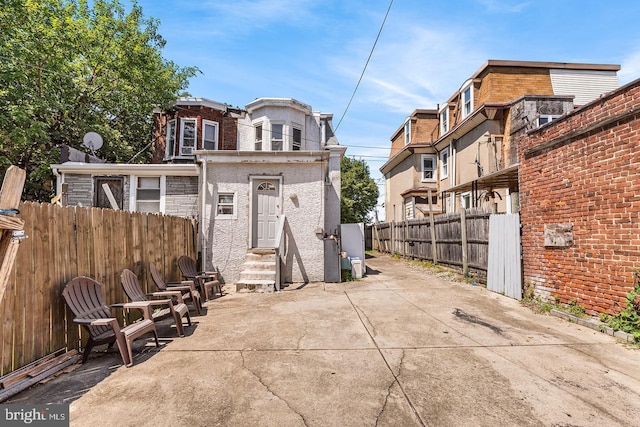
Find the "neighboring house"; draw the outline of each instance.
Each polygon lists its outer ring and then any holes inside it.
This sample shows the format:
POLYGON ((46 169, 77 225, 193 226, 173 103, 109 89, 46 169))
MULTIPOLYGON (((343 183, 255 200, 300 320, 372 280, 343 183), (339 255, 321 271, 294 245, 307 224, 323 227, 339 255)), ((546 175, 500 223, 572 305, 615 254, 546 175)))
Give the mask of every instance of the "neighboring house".
POLYGON ((626 308, 625 294, 632 291, 638 280, 634 274, 640 266, 640 239, 638 229, 640 216, 640 80, 636 80, 587 104, 547 125, 529 131, 518 140, 523 258, 525 286, 533 287, 536 295, 551 301, 583 306, 588 314, 611 313, 626 308))
POLYGON ((199 244, 204 268, 218 268, 225 283, 235 283, 241 288, 271 290, 276 282, 340 281, 339 246, 340 224, 340 162, 347 148, 338 144, 332 129, 332 115, 312 111, 310 106, 290 98, 260 98, 247 105, 243 110, 202 98, 180 98, 168 112, 156 112, 152 143, 154 163, 144 165, 67 162, 51 166, 58 177, 58 194, 63 194, 64 203, 70 205, 110 207, 114 200, 119 209, 161 213, 198 218, 201 230, 199 244))
MULTIPOLYGON (((387 220, 411 218, 412 211, 409 207, 416 204, 410 187, 402 183, 398 170, 408 163, 413 165, 413 174, 419 177, 423 172, 422 160, 429 149, 435 157, 436 184, 439 198, 438 203, 442 212, 452 212, 461 208, 482 207, 499 212, 518 212, 518 171, 517 138, 527 130, 547 123, 600 96, 619 87, 617 73, 619 65, 489 60, 464 83, 459 90, 437 109, 438 117, 437 134, 432 143, 426 142, 418 153, 410 143, 396 152, 392 149, 390 160, 380 169, 387 179, 387 200, 393 200, 397 193, 403 196, 402 218, 392 206, 385 205, 387 220)), ((426 160, 429 166, 433 157, 426 160)), ((413 208, 413 217, 417 216, 413 208)))

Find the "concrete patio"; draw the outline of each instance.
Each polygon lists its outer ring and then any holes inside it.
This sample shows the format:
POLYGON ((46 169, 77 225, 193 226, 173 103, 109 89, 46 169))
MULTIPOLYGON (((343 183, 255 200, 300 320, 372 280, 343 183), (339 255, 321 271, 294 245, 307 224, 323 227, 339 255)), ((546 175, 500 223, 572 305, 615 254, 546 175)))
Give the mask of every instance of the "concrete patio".
POLYGON ((234 294, 206 303, 207 315, 197 317, 186 338, 175 338, 175 331, 162 330, 165 339, 160 351, 141 340, 133 368, 120 367, 117 352, 94 357, 80 369, 22 393, 5 403, 51 403, 70 402, 71 426, 103 426, 109 422, 122 426, 256 426, 498 426, 546 425, 551 426, 636 426, 640 417, 640 351, 612 337, 551 316, 537 314, 506 297, 382 255, 367 259, 368 275, 360 281, 337 284, 314 283, 274 294, 234 294))

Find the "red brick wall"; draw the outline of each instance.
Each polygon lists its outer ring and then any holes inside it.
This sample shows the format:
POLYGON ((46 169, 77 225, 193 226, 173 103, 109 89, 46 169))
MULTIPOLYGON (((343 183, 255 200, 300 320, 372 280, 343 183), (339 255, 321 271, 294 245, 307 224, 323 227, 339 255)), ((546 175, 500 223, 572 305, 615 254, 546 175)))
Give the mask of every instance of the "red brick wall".
POLYGON ((559 299, 563 303, 574 301, 585 307, 588 313, 613 312, 624 306, 626 293, 633 289, 633 268, 640 268, 640 115, 636 114, 606 125, 603 120, 622 115, 640 106, 640 81, 636 81, 607 96, 540 130, 530 133, 519 140, 520 178, 520 195, 525 284, 534 284, 538 295, 559 299), (564 248, 544 247, 544 225, 570 222, 573 226, 574 245, 564 248), (557 138, 585 130, 597 123, 603 124, 591 131, 537 152, 526 151, 557 138))
MULTIPOLYGON (((166 121, 175 118, 197 118, 197 148, 202 150, 202 120, 209 120, 219 123, 219 131, 218 150, 236 150, 238 145, 238 128, 237 119, 233 117, 224 115, 224 112, 207 107, 195 106, 180 106, 175 111, 164 114, 156 114, 154 118, 153 141, 153 163, 161 163, 164 158, 165 153, 166 135, 166 121)), ((177 128, 178 135, 180 127, 178 123, 177 128)), ((176 151, 178 144, 176 141, 176 151)))

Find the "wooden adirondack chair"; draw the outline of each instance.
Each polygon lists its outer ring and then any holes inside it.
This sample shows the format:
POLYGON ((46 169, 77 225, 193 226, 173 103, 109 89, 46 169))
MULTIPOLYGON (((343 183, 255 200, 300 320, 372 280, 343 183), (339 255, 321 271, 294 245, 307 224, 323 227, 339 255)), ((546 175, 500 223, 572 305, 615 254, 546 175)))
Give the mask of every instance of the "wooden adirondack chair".
POLYGON ((166 283, 163 279, 161 273, 154 263, 149 263, 149 267, 152 278, 157 288, 161 291, 178 291, 181 293, 183 301, 187 302, 191 301, 195 308, 197 314, 200 315, 201 311, 200 293, 196 290, 195 283, 191 280, 187 280, 180 282, 172 282, 166 283))
POLYGON ((144 302, 148 303, 153 307, 161 306, 162 308, 152 312, 152 318, 154 322, 159 321, 171 316, 174 320, 179 337, 184 337, 184 329, 182 323, 182 317, 186 317, 190 327, 191 321, 188 308, 183 302, 181 292, 177 291, 172 291, 156 292, 149 295, 153 296, 166 298, 159 300, 149 300, 140 287, 137 276, 130 270, 124 268, 120 277, 122 286, 130 301, 135 302, 144 302), (175 297, 178 299, 178 303, 173 305, 172 298, 175 297))
POLYGON ((148 333, 153 333, 157 347, 159 347, 158 337, 149 304, 131 304, 123 305, 127 308, 134 308, 141 309, 144 314, 144 319, 121 328, 115 318, 111 316, 110 308, 105 304, 100 283, 90 278, 82 276, 73 279, 66 285, 62 293, 66 303, 74 314, 74 322, 83 326, 89 334, 89 338, 84 350, 82 363, 85 363, 92 347, 102 344, 109 344, 110 348, 116 341, 124 365, 128 367, 133 366, 132 342, 137 338, 148 333))
POLYGON ((192 280, 197 284, 204 293, 205 300, 208 300, 210 295, 214 297, 216 292, 222 295, 218 272, 214 271, 200 272, 197 268, 196 262, 188 256, 184 255, 178 258, 177 263, 183 277, 187 280, 192 280), (210 292, 214 292, 211 295, 210 292))

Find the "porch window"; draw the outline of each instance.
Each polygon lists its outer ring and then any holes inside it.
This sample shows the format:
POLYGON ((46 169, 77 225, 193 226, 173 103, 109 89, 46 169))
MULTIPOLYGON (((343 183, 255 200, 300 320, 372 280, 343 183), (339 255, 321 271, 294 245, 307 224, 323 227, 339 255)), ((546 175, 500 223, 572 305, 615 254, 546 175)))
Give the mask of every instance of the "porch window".
POLYGON ((538 127, 542 125, 552 121, 562 116, 558 115, 540 115, 537 120, 537 125, 538 127))
POLYGON ((172 119, 167 122, 166 138, 165 151, 165 158, 172 158, 175 154, 176 130, 176 120, 172 119))
POLYGON ((421 167, 422 182, 431 182, 435 181, 436 171, 436 155, 432 154, 423 154, 421 160, 421 167))
POLYGON ((449 149, 448 147, 446 148, 440 152, 440 179, 444 179, 448 177, 448 163, 449 153, 449 149))
POLYGON ((136 211, 152 213, 160 212, 160 177, 137 177, 136 200, 136 211))
POLYGON ((219 123, 207 120, 203 120, 203 129, 202 133, 203 145, 203 149, 208 150, 218 150, 218 124, 219 123))
POLYGON ((471 192, 461 193, 460 200, 461 208, 465 209, 469 209, 472 207, 471 192))
POLYGON ((301 128, 293 127, 292 132, 292 150, 295 151, 300 151, 302 147, 302 132, 301 128))
POLYGON ((197 123, 196 119, 181 119, 181 126, 180 149, 180 156, 192 156, 192 151, 196 148, 197 123))
POLYGON ((222 192, 217 194, 216 218, 236 218, 236 193, 230 192, 222 192))
POLYGON ((283 147, 283 124, 271 124, 271 151, 282 151, 283 147))
POLYGON ((263 135, 263 127, 262 123, 261 123, 254 126, 254 130, 255 138, 254 137, 255 145, 255 151, 262 151, 263 135))

